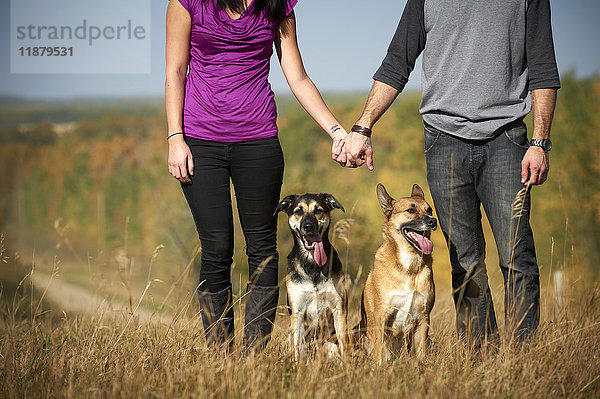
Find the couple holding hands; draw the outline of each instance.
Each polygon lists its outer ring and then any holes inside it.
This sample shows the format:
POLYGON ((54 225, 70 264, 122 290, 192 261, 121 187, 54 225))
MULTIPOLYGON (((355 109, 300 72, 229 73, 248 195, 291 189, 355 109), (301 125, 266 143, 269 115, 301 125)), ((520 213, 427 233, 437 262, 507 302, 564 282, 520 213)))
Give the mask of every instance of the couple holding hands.
POLYGON ((349 133, 340 126, 304 69, 296 38, 295 0, 171 0, 167 10, 165 99, 168 126, 169 172, 179 180, 193 216, 202 246, 199 294, 203 322, 208 342, 225 341, 233 335, 231 275, 234 236, 230 186, 233 182, 241 224, 244 234, 250 274, 246 304, 244 342, 248 345, 270 334, 278 298, 278 255, 276 243, 277 225, 273 212, 279 202, 285 164, 277 135, 275 98, 267 78, 274 47, 290 89, 306 111, 332 139, 332 158, 344 166, 373 168, 371 128, 402 91, 419 55, 423 52, 422 99, 419 111, 423 117, 427 176, 439 222, 450 249, 453 292, 465 291, 460 301, 455 293, 458 334, 478 339, 498 333, 485 267, 485 244, 481 224, 481 204, 491 223, 505 280, 505 317, 516 322, 520 338, 529 336, 539 324, 539 275, 532 232, 529 224, 530 190, 526 189, 519 223, 514 223, 511 205, 522 188, 543 183, 547 176, 550 127, 560 82, 554 54, 549 0, 463 1, 458 4, 451 0, 408 0, 385 58, 373 78, 374 82, 363 113, 349 133), (533 139, 529 140, 523 118, 533 109, 533 139), (208 328, 219 318, 219 332, 208 328))

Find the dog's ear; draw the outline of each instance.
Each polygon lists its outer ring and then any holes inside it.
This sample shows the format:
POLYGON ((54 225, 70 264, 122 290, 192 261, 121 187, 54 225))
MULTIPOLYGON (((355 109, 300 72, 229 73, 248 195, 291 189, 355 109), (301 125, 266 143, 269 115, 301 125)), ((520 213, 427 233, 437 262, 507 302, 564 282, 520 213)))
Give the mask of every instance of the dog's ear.
POLYGON ((382 184, 377 184, 377 193, 379 202, 384 214, 389 217, 393 209, 393 204, 395 201, 387 192, 385 188, 382 184))
POLYGON ((343 207, 332 194, 325 193, 321 193, 320 196, 328 208, 329 213, 331 210, 335 209, 339 209, 345 212, 345 210, 343 207))
POLYGON ((418 184, 414 184, 412 189, 411 196, 412 197, 414 197, 424 199, 424 193, 420 186, 418 184))
POLYGON ((291 207, 295 201, 297 197, 297 195, 288 195, 279 203, 274 211, 273 216, 276 216, 279 212, 283 211, 289 215, 291 211, 291 207))

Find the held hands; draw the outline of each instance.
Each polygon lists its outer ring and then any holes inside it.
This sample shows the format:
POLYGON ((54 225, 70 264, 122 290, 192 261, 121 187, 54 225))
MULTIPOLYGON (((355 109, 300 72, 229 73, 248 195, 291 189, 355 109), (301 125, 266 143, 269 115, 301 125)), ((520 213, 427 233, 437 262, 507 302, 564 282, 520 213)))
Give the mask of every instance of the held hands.
POLYGON ((549 160, 548 153, 538 146, 530 146, 523 158, 521 165, 522 169, 521 174, 522 178, 521 183, 528 186, 533 185, 541 185, 546 181, 549 169, 549 160))
POLYGON ((373 170, 373 154, 372 143, 370 138, 355 132, 350 132, 344 139, 344 140, 340 155, 335 159, 343 166, 351 168, 356 168, 361 166, 366 163, 369 170, 373 170))
POLYGON ((182 183, 187 184, 191 183, 190 175, 193 175, 194 166, 193 163, 193 157, 190 150, 183 137, 183 135, 178 135, 168 139, 169 145, 168 166, 170 174, 182 183))

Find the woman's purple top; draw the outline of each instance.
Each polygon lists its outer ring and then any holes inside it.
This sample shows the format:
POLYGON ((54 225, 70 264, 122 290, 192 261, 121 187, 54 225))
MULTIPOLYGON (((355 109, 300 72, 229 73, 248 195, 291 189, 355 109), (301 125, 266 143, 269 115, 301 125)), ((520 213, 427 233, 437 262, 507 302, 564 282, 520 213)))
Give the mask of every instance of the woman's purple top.
MULTIPOLYGON (((273 44, 276 30, 280 22, 271 20, 265 10, 258 14, 254 14, 254 0, 249 5, 246 11, 237 19, 232 19, 225 10, 218 7, 217 0, 178 0, 191 16, 191 38, 189 72, 186 83, 183 116, 183 126, 185 135, 206 140, 224 142, 235 142, 259 139, 278 135, 274 94, 268 81, 273 44)), ((286 0, 285 17, 291 13, 298 0, 286 0)))

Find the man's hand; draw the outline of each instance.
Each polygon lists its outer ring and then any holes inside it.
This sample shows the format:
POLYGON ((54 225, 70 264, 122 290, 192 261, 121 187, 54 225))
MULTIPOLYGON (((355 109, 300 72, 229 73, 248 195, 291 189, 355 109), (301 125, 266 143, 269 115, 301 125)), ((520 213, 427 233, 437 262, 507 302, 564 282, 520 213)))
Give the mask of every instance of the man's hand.
POLYGON ((189 184, 192 182, 189 175, 193 175, 194 166, 193 163, 193 157, 189 148, 182 135, 178 135, 169 139, 169 147, 168 166, 170 174, 182 183, 189 184))
POLYGON ((369 170, 373 170, 373 152, 371 139, 355 132, 351 132, 345 138, 344 142, 346 161, 346 166, 352 168, 359 167, 366 163, 369 170))
POLYGON ((521 171, 522 178, 521 182, 527 186, 534 185, 541 185, 546 181, 549 169, 549 160, 548 153, 538 146, 530 146, 522 160, 522 173, 521 171))

